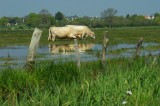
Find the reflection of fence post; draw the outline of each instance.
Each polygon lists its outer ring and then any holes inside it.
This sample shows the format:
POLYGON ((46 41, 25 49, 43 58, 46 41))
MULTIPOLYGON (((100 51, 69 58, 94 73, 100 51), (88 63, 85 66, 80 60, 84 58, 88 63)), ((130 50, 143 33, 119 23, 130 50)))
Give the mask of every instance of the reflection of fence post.
POLYGON ((101 63, 104 70, 106 69, 106 50, 109 39, 108 38, 108 31, 106 31, 106 34, 105 32, 104 37, 102 47, 102 58, 101 63))
POLYGON ((35 28, 32 36, 30 44, 28 53, 27 58, 26 64, 27 68, 28 69, 32 69, 35 62, 35 56, 37 47, 38 49, 39 42, 41 35, 42 31, 40 29, 36 28, 35 28))
POLYGON ((75 47, 76 57, 77 63, 77 67, 81 68, 80 67, 80 55, 78 47, 78 43, 77 39, 74 39, 75 47))
POLYGON ((135 55, 136 57, 139 56, 141 47, 142 47, 143 39, 143 37, 140 37, 136 46, 136 54, 135 55))

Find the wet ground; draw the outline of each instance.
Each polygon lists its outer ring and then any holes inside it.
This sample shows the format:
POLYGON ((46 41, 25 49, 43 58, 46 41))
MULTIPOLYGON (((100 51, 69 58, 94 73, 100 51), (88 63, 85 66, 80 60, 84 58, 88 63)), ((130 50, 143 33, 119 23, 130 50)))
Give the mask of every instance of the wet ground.
MULTIPOLYGON (((51 60, 58 61, 60 60, 65 62, 66 61, 75 60, 75 51, 74 44, 69 45, 69 44, 62 45, 48 44, 49 45, 44 45, 39 47, 37 51, 37 60, 51 60)), ((0 67, 2 67, 7 64, 12 65, 23 65, 25 64, 28 50, 28 46, 9 46, 7 47, 1 47, 0 50, 0 67)), ((134 56, 135 52, 135 48, 136 44, 132 44, 122 43, 124 44, 110 45, 106 50, 107 52, 106 57, 108 58, 112 58, 129 57, 134 56)), ((94 61, 100 59, 101 52, 102 48, 102 45, 98 44, 80 44, 78 45, 80 53, 81 61, 94 61)), ((158 50, 147 50, 144 48, 155 46, 160 46, 160 44, 158 43, 150 42, 148 43, 143 43, 143 47, 140 53, 141 57, 143 55, 147 55, 151 54, 152 55, 156 55, 160 54, 160 49, 158 50)))

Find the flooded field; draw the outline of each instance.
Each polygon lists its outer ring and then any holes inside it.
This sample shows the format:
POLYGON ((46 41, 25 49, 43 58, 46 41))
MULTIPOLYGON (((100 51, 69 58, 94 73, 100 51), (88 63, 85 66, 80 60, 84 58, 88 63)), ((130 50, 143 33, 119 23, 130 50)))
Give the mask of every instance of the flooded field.
MULTIPOLYGON (((74 61, 75 59, 75 51, 74 44, 50 44, 46 45, 42 45, 38 48, 37 55, 37 60, 54 60, 55 62, 62 61, 64 62, 69 61, 74 61)), ((8 46, 6 47, 1 47, 0 50, 0 66, 2 67, 6 65, 9 66, 17 66, 21 65, 23 66, 25 64, 28 50, 28 46, 8 46)), ((134 56, 135 52, 135 48, 136 44, 132 44, 122 43, 124 44, 111 45, 110 44, 106 50, 107 52, 106 57, 109 58, 118 58, 122 57, 126 58, 129 57, 134 56)), ((80 53, 81 61, 95 61, 99 59, 100 59, 101 55, 102 45, 100 44, 94 44, 91 43, 87 44, 80 44, 78 45, 80 53)), ((140 55, 147 55, 151 54, 152 55, 156 55, 160 54, 160 50, 158 49, 146 49, 149 48, 160 47, 160 45, 159 43, 149 42, 147 43, 143 43, 143 47, 141 50, 140 55)))

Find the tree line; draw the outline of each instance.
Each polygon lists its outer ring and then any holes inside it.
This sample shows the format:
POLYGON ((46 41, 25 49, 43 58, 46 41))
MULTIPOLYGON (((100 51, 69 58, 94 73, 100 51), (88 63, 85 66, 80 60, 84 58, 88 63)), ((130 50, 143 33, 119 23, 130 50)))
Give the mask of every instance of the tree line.
POLYGON ((92 17, 86 16, 80 17, 76 15, 74 16, 66 16, 61 12, 60 11, 56 13, 53 15, 47 10, 46 9, 42 9, 39 13, 30 13, 27 15, 23 17, 7 17, 5 16, 0 18, 0 27, 3 28, 3 27, 19 25, 19 29, 23 29, 23 26, 25 26, 29 28, 35 27, 44 28, 48 28, 51 26, 63 26, 68 24, 79 25, 86 25, 93 28, 97 28, 108 27, 108 28, 115 27, 124 27, 143 26, 156 26, 160 25, 160 13, 156 13, 152 16, 144 17, 146 16, 134 14, 134 15, 127 14, 126 16, 117 16, 118 11, 116 9, 112 8, 109 8, 101 12, 100 17, 92 17))

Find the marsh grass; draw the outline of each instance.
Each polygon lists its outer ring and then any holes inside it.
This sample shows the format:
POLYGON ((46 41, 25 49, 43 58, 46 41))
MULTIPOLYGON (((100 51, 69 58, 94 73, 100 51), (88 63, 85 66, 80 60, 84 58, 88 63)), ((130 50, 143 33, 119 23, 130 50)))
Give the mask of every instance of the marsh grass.
POLYGON ((153 56, 150 57, 132 58, 109 59, 106 64, 107 68, 104 73, 101 68, 100 61, 94 62, 83 62, 80 69, 77 68, 75 62, 61 63, 56 64, 52 61, 47 61, 37 62, 35 66, 33 71, 28 72, 24 69, 4 69, 0 71, 0 104, 5 105, 39 105, 70 106, 68 105, 75 106, 88 106, 92 105, 95 106, 118 105, 122 105, 122 101, 126 101, 128 105, 143 105, 147 106, 159 104, 160 92, 160 77, 159 79, 160 71, 160 66, 159 68, 160 62, 158 58, 157 65, 152 65, 153 56), (133 95, 128 95, 126 92, 131 91, 133 95))

